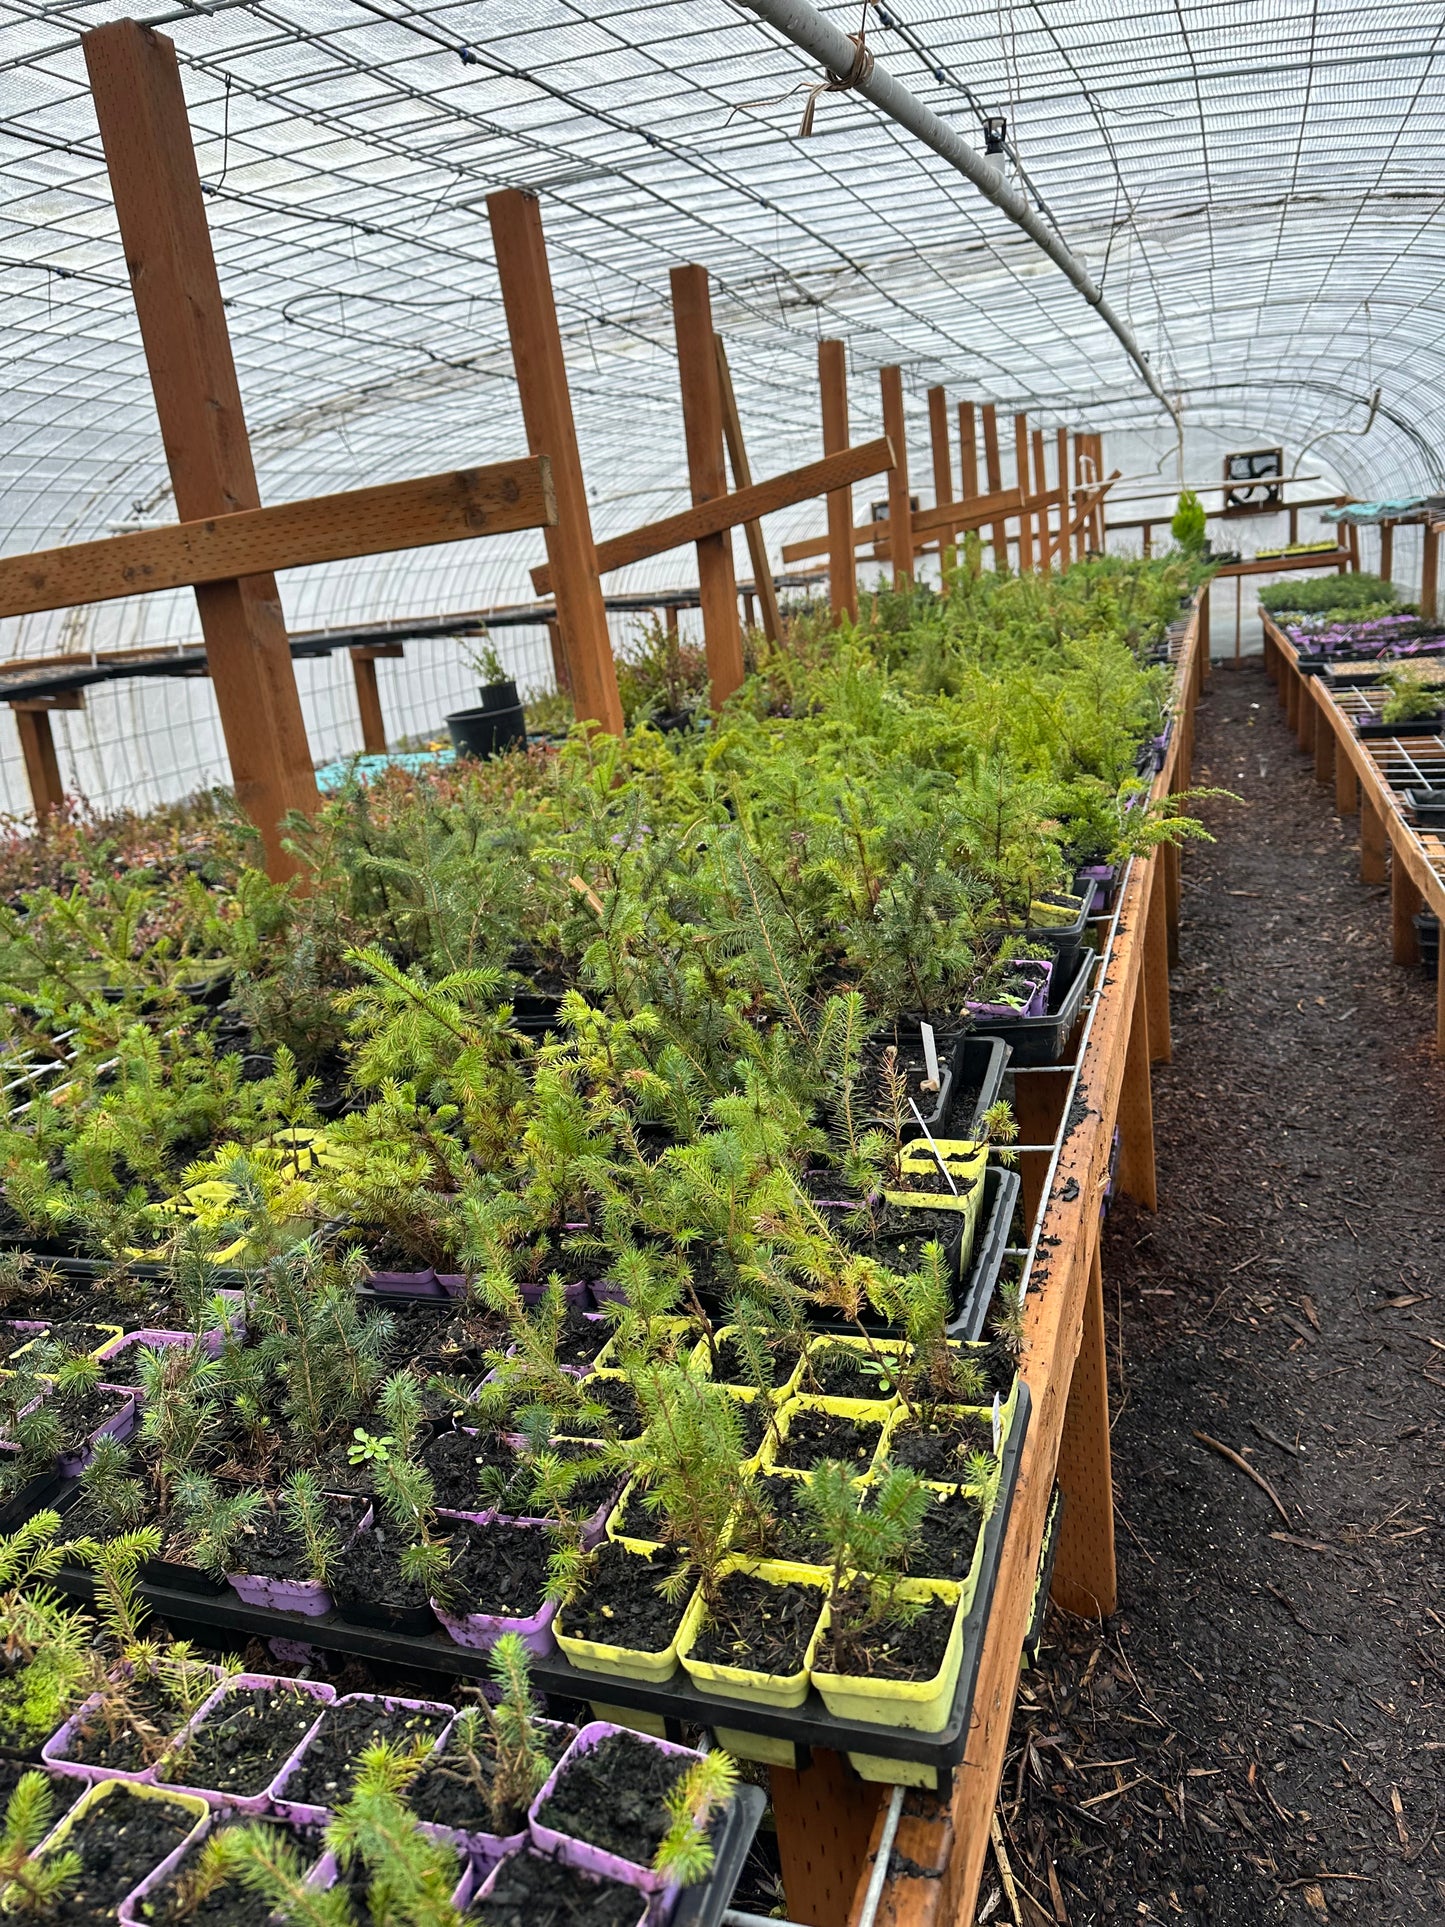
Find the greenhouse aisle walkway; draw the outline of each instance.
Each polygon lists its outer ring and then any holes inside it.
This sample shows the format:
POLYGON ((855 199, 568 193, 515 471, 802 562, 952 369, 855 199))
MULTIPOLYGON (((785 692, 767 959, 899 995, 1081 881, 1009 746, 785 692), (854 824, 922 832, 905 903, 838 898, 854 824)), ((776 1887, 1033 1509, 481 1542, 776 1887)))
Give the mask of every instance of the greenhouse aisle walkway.
MULTIPOLYGON (((1025 1921, 1210 1923, 1441 1922, 1445 1913, 1445 1074, 1432 1057, 1434 985, 1390 962, 1388 892, 1360 885, 1355 821, 1341 823, 1286 729, 1261 668, 1216 672, 1201 711, 1195 780, 1238 792, 1200 808, 1219 840, 1187 853, 1182 965, 1174 975, 1174 1064, 1156 1069, 1160 1214, 1119 1208, 1107 1223, 1104 1265, 1111 1351, 1121 1612, 1103 1631, 1052 1615, 1039 1672, 1026 1677, 1003 1794, 1006 1835, 1025 1921), (1262 1489, 1196 1433, 1239 1453, 1274 1490, 1286 1518, 1262 1489)), ((1002 1893, 988 1918, 1010 1918, 1002 1893)))

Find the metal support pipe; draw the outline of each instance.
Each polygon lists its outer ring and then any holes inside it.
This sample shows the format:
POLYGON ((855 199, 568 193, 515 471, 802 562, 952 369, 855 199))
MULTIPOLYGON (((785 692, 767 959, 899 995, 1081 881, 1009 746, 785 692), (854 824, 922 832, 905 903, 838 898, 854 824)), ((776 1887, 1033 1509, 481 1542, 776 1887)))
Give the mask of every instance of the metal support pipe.
POLYGON ((1115 312, 1080 261, 1021 194, 951 126, 925 106, 879 65, 860 62, 858 44, 805 0, 742 0, 742 4, 765 20, 840 81, 847 81, 857 68, 864 68, 851 87, 923 142, 962 175, 1034 241, 1097 312, 1121 344, 1151 392, 1179 428, 1179 410, 1165 392, 1127 322, 1115 312))

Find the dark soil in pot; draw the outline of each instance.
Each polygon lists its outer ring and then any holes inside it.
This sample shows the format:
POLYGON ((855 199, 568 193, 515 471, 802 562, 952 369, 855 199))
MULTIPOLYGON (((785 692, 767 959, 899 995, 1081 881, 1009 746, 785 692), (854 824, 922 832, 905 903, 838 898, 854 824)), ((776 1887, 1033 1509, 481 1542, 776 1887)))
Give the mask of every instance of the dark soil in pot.
POLYGON ((556 1358, 559 1364, 575 1368, 584 1368, 591 1365, 612 1335, 612 1326, 607 1321, 592 1318, 575 1305, 569 1305, 557 1335, 556 1358))
POLYGON ((357 1624, 389 1626, 397 1630, 423 1634, 434 1629, 435 1624, 424 1584, 404 1578, 397 1563, 405 1541, 385 1522, 358 1535, 352 1546, 340 1555, 333 1566, 329 1590, 341 1616, 357 1624))
POLYGON ((879 1421, 857 1419, 821 1411, 804 1409, 792 1413, 788 1421, 787 1432, 775 1460, 778 1465, 799 1470, 809 1470, 822 1462, 831 1460, 855 1467, 859 1473, 866 1470, 877 1448, 882 1428, 879 1421))
POLYGON ((550 1534, 538 1528, 501 1524, 480 1525, 462 1524, 448 1537, 452 1555, 448 1610, 528 1618, 540 1611, 553 1544, 550 1534))
POLYGON ((629 1439, 639 1437, 644 1427, 644 1422, 632 1384, 619 1379, 607 1379, 594 1376, 582 1382, 579 1395, 588 1405, 602 1408, 602 1416, 562 1410, 558 1415, 558 1428, 567 1436, 629 1439))
POLYGON ((594 1879, 547 1857, 524 1853, 505 1863, 489 1899, 469 1912, 468 1919, 483 1927, 636 1927, 642 1917, 644 1897, 635 1889, 613 1882, 594 1879))
MULTIPOLYGON (((946 1209, 889 1205, 878 1205, 871 1214, 840 1214, 835 1231, 845 1245, 902 1274, 918 1270, 927 1243, 937 1242, 947 1251, 961 1236, 961 1215, 946 1209)), ((922 1188, 909 1179, 909 1189, 922 1188)))
POLYGON ((935 1494, 908 1555, 908 1569, 913 1576, 963 1581, 971 1567, 983 1516, 979 1501, 969 1493, 958 1489, 947 1495, 935 1494))
MULTIPOLYGON (((57 1823, 86 1790, 87 1783, 79 1779, 66 1776, 52 1775, 48 1777, 52 1796, 50 1812, 52 1825, 57 1823)), ((0 1809, 7 1803, 21 1777, 27 1772, 38 1770, 38 1745, 33 1759, 18 1759, 0 1755, 0 1809)))
POLYGON ((127 1402, 130 1394, 97 1385, 92 1387, 51 1394, 45 1401, 48 1409, 59 1417, 61 1425, 60 1452, 77 1452, 98 1428, 114 1416, 127 1402))
POLYGON ((244 1798, 262 1793, 323 1710, 316 1699, 283 1682, 274 1687, 239 1689, 227 1693, 194 1731, 181 1752, 169 1758, 162 1769, 167 1784, 192 1786, 244 1798))
POLYGON ((687 1763, 630 1732, 622 1730, 572 1758, 538 1812, 537 1819, 546 1826, 639 1865, 649 1868, 670 1823, 663 1802, 687 1771, 687 1763))
MULTIPOLYGON (((448 1750, 433 1756, 406 1793, 407 1804, 418 1820, 469 1832, 485 1831, 504 1836, 525 1829, 527 1810, 523 1807, 493 1817, 487 1791, 473 1783, 469 1763, 448 1750)), ((541 1727, 536 1735, 541 1750, 554 1767, 575 1733, 575 1727, 541 1727)), ((484 1780, 489 1787, 496 1757, 485 1743, 477 1748, 477 1759, 484 1780)))
MULTIPOLYGON (((228 1569, 237 1574, 305 1580, 312 1576, 305 1563, 303 1538, 291 1528, 277 1503, 275 1510, 264 1511, 241 1535, 228 1569)), ((359 1525, 369 1502, 358 1495, 325 1494, 322 1498, 327 1522, 336 1537, 338 1548, 347 1544, 359 1525)))
MULTIPOLYGON (((857 1086, 858 1100, 866 1116, 891 1118, 894 1106, 886 1068, 886 1053, 891 1045, 895 1048, 893 1071, 902 1081, 901 1103, 905 1128, 916 1128, 907 1101, 910 1097, 926 1120, 932 1118, 939 1101, 940 1089, 926 1089, 927 1064, 917 1023, 903 1026, 901 1037, 888 1033, 871 1040, 865 1048, 857 1086)), ((940 1039, 938 1054, 946 1073, 949 1051, 940 1039)))
MULTIPOLYGON (((711 1365, 713 1381, 747 1388, 755 1384, 742 1351, 735 1338, 729 1337, 716 1346, 711 1365)), ((765 1347, 772 1373, 767 1383, 773 1388, 787 1383, 795 1368, 802 1349, 801 1341, 790 1336, 777 1339, 765 1347)))
MULTIPOLYGON (((199 1702, 195 1697, 188 1708, 160 1679, 152 1677, 133 1682, 116 1708, 118 1724, 115 1734, 110 1733, 104 1713, 98 1709, 87 1716, 86 1725, 73 1733, 65 1750, 68 1759, 109 1772, 137 1772, 154 1763, 162 1749, 162 1743, 181 1730, 199 1702)), ((200 1688, 200 1698, 207 1696, 215 1681, 200 1688)))
POLYGON ((892 1399, 895 1389, 895 1361, 887 1354, 876 1357, 869 1352, 851 1347, 839 1346, 816 1349, 809 1358, 808 1370, 812 1382, 803 1388, 821 1396, 874 1401, 892 1399))
MULTIPOLYGON (((931 1679, 941 1668, 955 1618, 956 1602, 940 1599, 932 1602, 912 1621, 896 1620, 877 1625, 841 1651, 845 1662, 839 1665, 840 1654, 832 1626, 821 1640, 815 1661, 816 1670, 840 1672, 850 1676, 915 1682, 931 1679)), ((841 1601, 834 1606, 835 1618, 841 1607, 841 1601)))
POLYGON ((992 1421, 987 1415, 949 1412, 931 1420, 909 1419, 899 1423, 889 1439, 889 1455, 894 1463, 904 1465, 927 1479, 945 1483, 964 1478, 968 1456, 977 1452, 992 1453, 992 1421))
POLYGON ((807 1648, 816 1626, 824 1594, 817 1588, 798 1584, 776 1585, 760 1577, 734 1571, 721 1582, 716 1609, 710 1609, 691 1651, 693 1657, 709 1662, 785 1677, 794 1675, 803 1669, 807 1648))
POLYGON ((437 1505, 454 1510, 485 1510, 496 1504, 494 1499, 483 1500, 483 1472, 490 1468, 510 1474, 516 1463, 516 1451, 502 1434, 471 1433, 461 1428, 438 1433, 423 1449, 419 1459, 434 1481, 437 1505))
MULTIPOLYGON (((227 1882, 201 1900, 193 1901, 187 1891, 187 1876, 194 1870, 198 1849, 193 1849, 163 1883, 140 1901, 138 1912, 158 1927, 192 1927, 192 1922, 204 1927, 272 1927, 277 1918, 273 1904, 260 1895, 248 1893, 238 1882, 227 1882)), ((221 1813, 213 1824, 207 1839, 235 1825, 260 1825, 273 1829, 278 1840, 295 1842, 295 1832, 264 1820, 231 1819, 221 1813)))
POLYGON ((81 1870, 62 1897, 49 1903, 44 1915, 47 1922, 84 1924, 114 1921, 116 1907, 125 1894, 177 1847, 196 1824, 197 1814, 172 1804, 115 1793, 81 1819, 64 1844, 80 1855, 81 1870))
POLYGON ((406 1749, 420 1740, 436 1740, 451 1715, 402 1705, 389 1710, 378 1701, 350 1700, 326 1708, 319 1728, 297 1768, 287 1780, 282 1797, 287 1801, 335 1809, 349 1797, 354 1777, 363 1749, 385 1742, 406 1749))
POLYGON ((675 1605, 662 1598, 656 1589, 672 1565, 662 1553, 647 1560, 611 1542, 604 1542, 591 1562, 586 1588, 578 1600, 564 1608, 560 1617, 567 1635, 644 1652, 659 1652, 670 1646, 688 1602, 686 1596, 675 1605))

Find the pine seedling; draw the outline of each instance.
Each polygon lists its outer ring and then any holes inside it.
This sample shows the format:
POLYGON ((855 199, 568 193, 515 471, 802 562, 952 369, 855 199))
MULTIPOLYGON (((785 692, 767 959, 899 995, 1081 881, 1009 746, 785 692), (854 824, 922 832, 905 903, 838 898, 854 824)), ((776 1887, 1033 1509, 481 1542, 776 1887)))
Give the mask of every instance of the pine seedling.
POLYGON ((868 1633, 887 1621, 915 1619, 922 1605, 900 1596, 908 1560, 932 1497, 924 1481, 908 1468, 891 1465, 881 1480, 869 1489, 851 1477, 849 1468, 830 1460, 817 1467, 802 1492, 812 1531, 826 1554, 831 1641, 842 1671, 865 1646, 868 1633))
POLYGON ((459 1711, 448 1736, 445 1755, 434 1756, 426 1771, 438 1777, 464 1782, 487 1808, 490 1831, 502 1836, 515 1832, 552 1767, 537 1731, 538 1711, 530 1686, 530 1658, 520 1634, 507 1633, 496 1642, 488 1659, 490 1675, 500 1694, 495 1703, 485 1701, 459 1711))
POLYGON ((696 1762, 668 1793, 664 1803, 670 1824, 657 1849, 652 1869, 683 1886, 695 1885, 711 1872, 714 1862, 714 1851, 709 1827, 714 1814, 734 1796, 738 1777, 736 1765, 727 1753, 714 1749, 696 1762))
POLYGON ((284 1521, 301 1540, 306 1569, 311 1579, 322 1585, 327 1584, 340 1547, 336 1534, 327 1521, 320 1485, 314 1473, 300 1469, 288 1479, 282 1490, 280 1503, 284 1521))
POLYGON ((72 1849, 33 1860, 30 1855, 50 1828, 54 1797, 49 1777, 38 1770, 21 1775, 7 1803, 3 1829, 0 1833, 0 1890, 6 1912, 47 1915, 63 1897, 65 1890, 82 1869, 80 1855, 72 1849))
POLYGON ((175 1501, 189 1546, 189 1558, 198 1568, 218 1579, 238 1570, 237 1561, 243 1538, 267 1503, 264 1491, 253 1487, 222 1493, 214 1481, 201 1473, 189 1471, 176 1478, 175 1501))
POLYGON ((136 1525, 145 1508, 145 1487, 131 1472, 130 1447, 109 1433, 94 1440, 89 1461, 80 1474, 81 1491, 90 1510, 101 1518, 112 1533, 126 1531, 136 1525))

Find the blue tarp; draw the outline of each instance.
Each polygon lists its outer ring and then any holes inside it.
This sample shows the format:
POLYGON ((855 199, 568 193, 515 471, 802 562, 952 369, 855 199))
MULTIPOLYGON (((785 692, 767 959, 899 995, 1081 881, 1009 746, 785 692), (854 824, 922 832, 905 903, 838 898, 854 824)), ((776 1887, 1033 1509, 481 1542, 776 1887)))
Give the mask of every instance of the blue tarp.
POLYGON ((366 784, 390 768, 397 767, 413 772, 432 767, 451 763, 456 753, 450 747, 441 750, 380 755, 360 755, 326 764, 316 771, 317 787, 325 794, 341 789, 350 778, 366 784))

